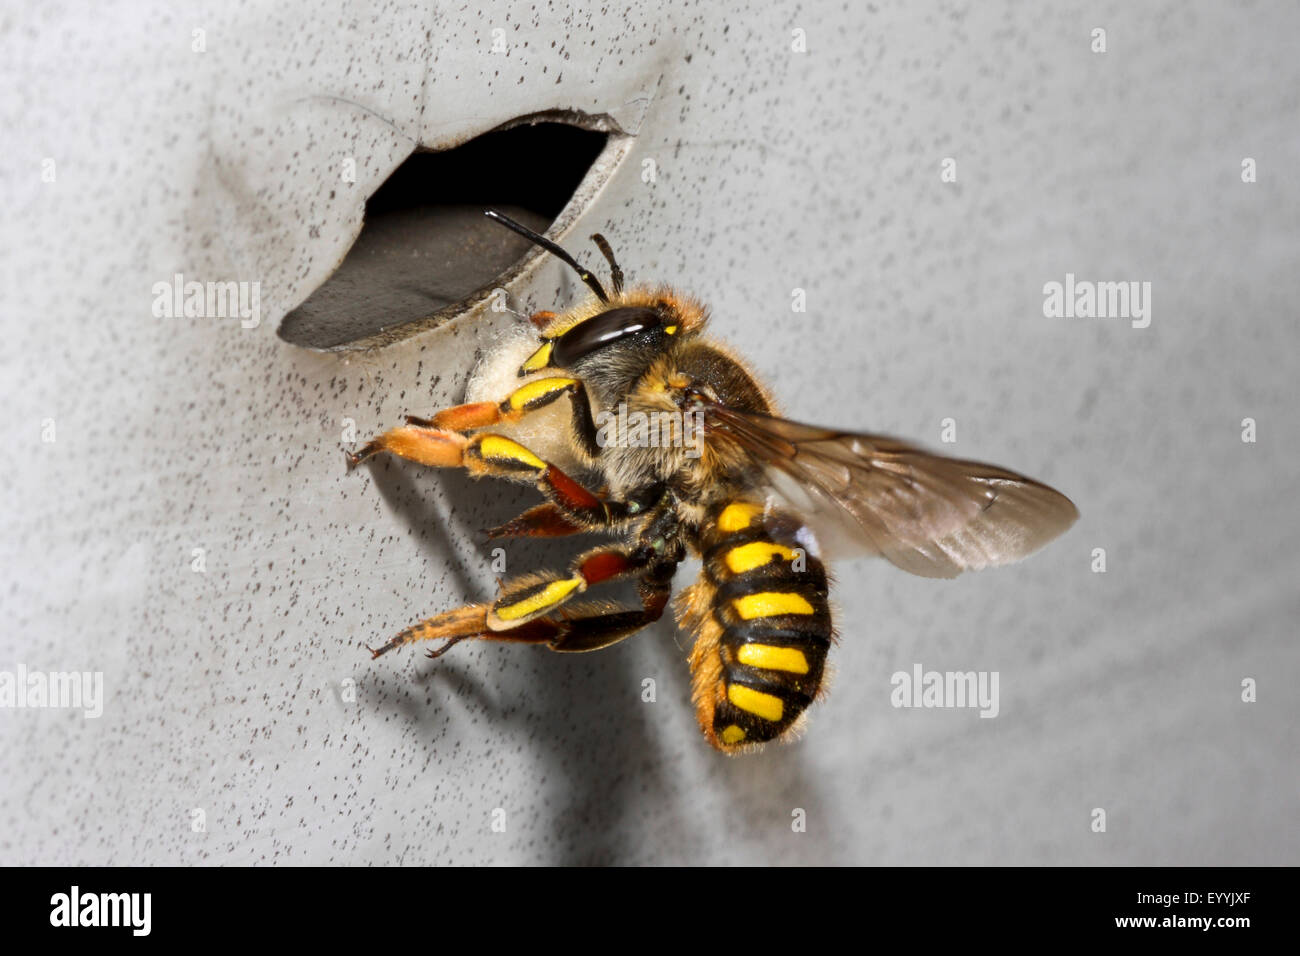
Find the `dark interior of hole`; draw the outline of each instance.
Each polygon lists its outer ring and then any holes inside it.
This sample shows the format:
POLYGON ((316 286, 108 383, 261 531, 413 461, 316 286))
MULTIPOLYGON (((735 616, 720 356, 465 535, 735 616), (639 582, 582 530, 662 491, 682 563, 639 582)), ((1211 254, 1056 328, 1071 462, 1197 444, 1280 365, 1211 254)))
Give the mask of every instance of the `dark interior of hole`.
POLYGON ((605 145, 607 135, 560 123, 539 123, 485 134, 449 151, 416 153, 400 166, 366 203, 367 220, 393 211, 423 206, 505 204, 529 210, 552 221, 572 196, 578 184, 605 145))
POLYGON ((278 334, 291 343, 314 348, 338 348, 373 338, 402 325, 456 314, 458 305, 482 289, 494 287, 499 276, 530 251, 529 242, 481 215, 485 206, 497 207, 538 231, 545 231, 570 199, 607 142, 607 135, 560 123, 541 123, 488 133, 451 150, 413 153, 368 200, 363 230, 335 274, 283 320, 278 334))

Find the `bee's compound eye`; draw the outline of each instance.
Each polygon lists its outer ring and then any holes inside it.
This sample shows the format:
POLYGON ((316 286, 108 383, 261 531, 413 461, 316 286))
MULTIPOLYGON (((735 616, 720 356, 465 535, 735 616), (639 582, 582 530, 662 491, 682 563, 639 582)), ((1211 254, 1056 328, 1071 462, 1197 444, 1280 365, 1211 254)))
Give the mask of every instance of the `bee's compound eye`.
POLYGON ((618 342, 627 341, 638 335, 663 331, 663 315, 654 308, 636 306, 617 308, 601 313, 569 330, 555 339, 551 359, 553 365, 566 368, 602 347, 618 342))

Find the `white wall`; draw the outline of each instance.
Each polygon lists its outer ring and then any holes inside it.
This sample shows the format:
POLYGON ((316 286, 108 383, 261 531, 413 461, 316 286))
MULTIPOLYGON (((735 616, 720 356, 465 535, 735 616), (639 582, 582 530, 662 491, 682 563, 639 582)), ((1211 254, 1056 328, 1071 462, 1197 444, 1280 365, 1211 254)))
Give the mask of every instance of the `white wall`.
MULTIPOLYGON (((4 23, 3 251, 0 255, 5 473, 0 669, 102 671, 107 702, 98 720, 61 710, 0 710, 0 863, 377 862, 1295 863, 1300 538, 1295 505, 1298 104, 1297 7, 1284 3, 977 5, 762 4, 741 16, 711 5, 650 4, 622 17, 519 2, 487 15, 478 5, 245 3, 220 13, 132 2, 91 14, 32 2, 4 23), (363 435, 459 400, 475 349, 489 345, 501 317, 479 314, 372 354, 312 354, 278 340, 277 321, 325 279, 359 230, 364 199, 416 145, 447 146, 523 113, 559 107, 614 113, 639 135, 623 166, 565 239, 577 248, 595 228, 610 236, 633 278, 674 281, 712 303, 715 332, 753 358, 792 416, 938 442, 941 419, 957 420, 956 454, 998 462, 1060 486, 1084 515, 1069 535, 1023 565, 948 582, 922 581, 870 561, 836 567, 842 636, 832 691, 797 744, 730 761, 703 744, 688 703, 687 642, 666 622, 609 651, 575 658, 495 645, 462 646, 437 663, 410 652, 373 662, 360 650, 430 613, 491 594, 494 574, 476 530, 535 500, 526 492, 389 463, 346 475, 339 446, 343 418, 363 435), (929 668, 1000 671, 1001 715, 891 708, 889 676, 918 662, 929 668), (1066 276, 1151 281, 1153 322, 1044 318, 1042 285, 1066 276), (261 322, 154 317, 152 286, 175 275, 260 282, 261 322), (1089 831, 1092 808, 1108 810, 1107 833, 1089 831), (1259 680, 1258 703, 1240 702, 1245 677, 1259 680), (1107 29, 1108 52, 1092 53, 1090 30, 1107 29), (793 288, 807 290, 808 313, 791 314, 793 288), (957 159, 958 182, 940 182, 943 158, 957 159), (344 158, 357 158, 357 183, 339 180, 344 158), (1241 182, 1242 158, 1257 160, 1258 182, 1241 182), (1258 442, 1240 441, 1244 417, 1258 421, 1258 442), (504 29, 509 52, 491 54, 493 29, 504 29), (1089 570, 1096 547, 1107 549, 1107 573, 1089 570), (657 703, 641 702, 643 679, 657 680, 657 703), (791 833, 793 809, 807 811, 807 833, 791 833), (807 53, 792 52, 792 29, 807 31, 807 53), (506 810, 507 832, 490 831, 493 809, 506 810)), ((582 290, 548 261, 511 286, 520 309, 564 307, 582 290)), ((510 560, 540 561, 550 550, 518 549, 510 560)))

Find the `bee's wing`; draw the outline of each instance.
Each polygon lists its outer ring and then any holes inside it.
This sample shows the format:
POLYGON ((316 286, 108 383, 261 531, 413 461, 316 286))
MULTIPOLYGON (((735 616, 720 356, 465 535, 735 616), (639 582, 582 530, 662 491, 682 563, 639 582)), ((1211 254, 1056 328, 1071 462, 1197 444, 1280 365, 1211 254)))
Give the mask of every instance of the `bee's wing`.
POLYGON ((703 408, 705 435, 728 437, 749 454, 774 497, 807 520, 822 549, 830 554, 879 554, 906 571, 922 576, 949 578, 968 570, 1011 563, 1028 555, 1064 532, 1079 516, 1071 500, 1046 485, 998 467, 934 455, 892 438, 830 430, 710 403, 703 408))

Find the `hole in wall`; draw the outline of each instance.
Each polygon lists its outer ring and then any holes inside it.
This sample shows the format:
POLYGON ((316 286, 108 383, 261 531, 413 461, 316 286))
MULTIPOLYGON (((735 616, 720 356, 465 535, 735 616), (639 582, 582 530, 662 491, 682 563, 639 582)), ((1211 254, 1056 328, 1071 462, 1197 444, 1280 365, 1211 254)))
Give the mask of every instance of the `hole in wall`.
POLYGON ((483 216, 484 207, 496 207, 539 232, 546 232, 564 212, 566 223, 576 217, 607 179, 629 138, 607 119, 564 113, 522 118, 447 150, 414 152, 367 200, 363 230, 335 272, 280 323, 279 336, 294 345, 329 351, 376 348, 439 325, 474 305, 519 273, 533 245, 483 216))

